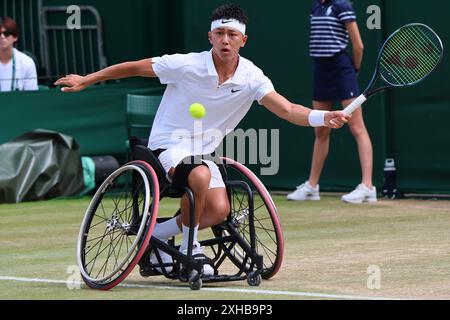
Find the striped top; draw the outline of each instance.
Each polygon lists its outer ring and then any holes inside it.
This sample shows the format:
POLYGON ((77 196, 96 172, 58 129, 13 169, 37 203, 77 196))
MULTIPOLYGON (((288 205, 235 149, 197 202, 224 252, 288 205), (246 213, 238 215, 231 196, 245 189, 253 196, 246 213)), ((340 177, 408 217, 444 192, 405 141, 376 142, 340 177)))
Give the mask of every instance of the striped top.
POLYGON ((340 52, 346 49, 349 41, 349 35, 345 23, 349 22, 356 21, 356 16, 351 4, 348 0, 327 0, 323 1, 319 0, 315 0, 312 10, 311 17, 310 48, 310 57, 331 57, 340 52))

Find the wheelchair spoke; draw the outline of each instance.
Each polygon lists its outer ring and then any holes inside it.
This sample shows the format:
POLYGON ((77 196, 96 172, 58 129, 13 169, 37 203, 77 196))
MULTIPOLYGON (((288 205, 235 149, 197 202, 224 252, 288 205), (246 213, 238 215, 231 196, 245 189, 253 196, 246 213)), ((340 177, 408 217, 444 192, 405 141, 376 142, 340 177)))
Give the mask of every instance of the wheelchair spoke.
MULTIPOLYGON (((85 266, 83 267, 88 267, 93 261, 95 265, 95 261, 97 257, 98 257, 101 246, 106 235, 106 229, 105 232, 101 238, 99 247, 96 255, 87 263, 85 261, 85 266)), ((95 245, 89 249, 87 253, 85 249, 84 256, 86 257, 87 254, 93 249, 95 249, 96 245, 95 243, 95 245)), ((93 267, 93 265, 89 271, 89 274, 91 274, 93 267)))
MULTIPOLYGON (((99 242, 100 244, 100 248, 105 237, 111 233, 111 232, 109 232, 104 234, 103 235, 95 238, 89 239, 86 243, 92 242, 93 241, 98 240, 95 244, 91 245, 89 250, 85 251, 85 254, 89 254, 91 250, 95 248, 99 242), (97 239, 101 239, 99 240, 97 239)), ((113 233, 117 232, 117 230, 112 231, 112 234, 113 233)), ((98 252, 96 256, 100 255, 99 254, 98 252)), ((100 252, 101 253, 104 251, 100 252)), ((106 232, 106 230, 104 231, 106 232)))
MULTIPOLYGON (((256 236, 257 247, 258 245, 265 251, 266 255, 265 256, 270 258, 272 256, 276 256, 276 252, 275 252, 266 245, 265 246, 264 242, 260 241, 258 236, 256 236)), ((272 260, 271 262, 273 262, 272 260)))
MULTIPOLYGON (((134 199, 136 195, 138 198, 138 200, 140 195, 139 193, 139 189, 137 189, 134 194, 130 197, 130 199, 126 201, 126 203, 125 208, 121 211, 121 215, 120 215, 122 218, 122 213, 127 212, 126 219, 126 221, 131 221, 133 213, 133 207, 135 204, 134 199)), ((144 200, 145 199, 141 197, 140 201, 139 199, 136 207, 140 207, 144 200)), ((126 197, 128 197, 128 194, 126 194, 126 197)))
POLYGON ((256 219, 255 222, 256 222, 260 225, 255 225, 255 229, 263 230, 269 236, 273 242, 274 243, 276 243, 276 239, 272 236, 275 231, 273 228, 270 229, 264 226, 259 219, 256 219))
MULTIPOLYGON (((263 208, 265 208, 265 204, 264 203, 259 206, 254 208, 254 210, 255 212, 260 209, 263 208)), ((266 218, 269 219, 271 218, 266 218)))
POLYGON ((238 210, 235 209, 234 211, 240 211, 242 208, 244 203, 246 203, 245 199, 246 197, 245 193, 241 192, 238 193, 237 190, 234 190, 233 193, 233 197, 232 195, 233 200, 232 203, 234 207, 235 205, 235 199, 238 203, 237 202, 238 208, 238 210))
POLYGON ((101 201, 100 206, 101 207, 104 217, 104 219, 106 220, 109 218, 107 218, 105 210, 103 206, 103 204, 101 201))
MULTIPOLYGON (((127 238, 126 235, 122 234, 119 234, 116 238, 112 238, 111 236, 111 244, 106 248, 110 249, 108 251, 108 253, 104 263, 99 271, 99 273, 97 276, 97 278, 100 274, 103 269, 103 277, 105 277, 105 276, 110 259, 113 255, 115 253, 115 249, 119 243, 121 241, 123 241, 124 237, 127 238), (121 240, 116 240, 120 238, 121 240), (113 243, 115 243, 114 247, 113 244, 113 243)), ((118 258, 117 260, 116 258, 115 265, 117 265, 118 258)))
MULTIPOLYGON (((108 254, 106 260, 105 258, 105 263, 103 265, 100 269, 99 274, 98 273, 97 278, 103 269, 104 270, 103 275, 104 278, 105 276, 105 274, 111 253, 112 244, 114 241, 110 233, 110 239, 111 241, 109 246, 108 247, 108 254)), ((122 236, 119 233, 118 237, 122 236)))
POLYGON ((121 237, 120 244, 117 254, 116 255, 115 247, 114 250, 114 254, 115 262, 113 268, 119 267, 118 266, 119 257, 121 250, 122 246, 124 238, 125 237, 121 237))
POLYGON ((93 262, 92 266, 90 270, 90 273, 92 273, 95 266, 96 262, 100 255, 102 253, 111 246, 108 245, 106 246, 100 251, 103 240, 107 235, 112 236, 109 234, 105 234, 105 237, 104 236, 99 246, 97 253, 87 265, 88 266, 89 264, 93 262))
MULTIPOLYGON (((151 204, 154 200, 153 193, 153 183, 157 181, 153 169, 145 164, 137 162, 137 165, 129 164, 122 167, 109 176, 97 191, 86 213, 79 236, 78 251, 81 272, 84 280, 92 288, 110 288, 118 284, 136 265, 140 254, 146 249, 150 235, 147 231, 147 220, 150 216, 151 204), (129 181, 133 181, 133 185, 129 185, 129 181)), ((153 210, 151 214, 156 215, 153 210)))
POLYGON ((97 223, 94 225, 93 225, 90 227, 91 229, 96 227, 105 222, 107 222, 107 219, 105 219, 97 215, 94 215, 94 217, 99 217, 97 218, 103 219, 97 223))
MULTIPOLYGON (((279 226, 278 215, 268 192, 258 179, 248 169, 232 160, 225 159, 227 176, 230 182, 228 186, 230 190, 231 214, 231 221, 237 232, 246 242, 251 243, 250 220, 250 205, 249 201, 251 198, 248 193, 250 192, 253 197, 253 221, 255 248, 256 252, 263 257, 263 269, 261 274, 263 278, 267 279, 273 276, 280 268, 283 254, 282 233, 279 226)), ((247 255, 238 244, 232 251, 232 260, 238 268, 247 265, 246 268, 250 271, 252 261, 246 261, 247 255)))

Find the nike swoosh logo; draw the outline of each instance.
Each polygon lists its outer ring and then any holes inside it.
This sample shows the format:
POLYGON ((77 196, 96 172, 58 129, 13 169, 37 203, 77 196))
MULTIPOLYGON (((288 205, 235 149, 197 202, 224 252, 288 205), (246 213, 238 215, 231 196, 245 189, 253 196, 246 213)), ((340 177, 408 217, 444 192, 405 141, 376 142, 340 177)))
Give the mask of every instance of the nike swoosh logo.
POLYGON ((236 93, 242 91, 242 89, 236 89, 238 90, 232 89, 231 91, 232 93, 236 93))
POLYGON ((227 24, 233 22, 232 20, 222 20, 222 24, 227 24))

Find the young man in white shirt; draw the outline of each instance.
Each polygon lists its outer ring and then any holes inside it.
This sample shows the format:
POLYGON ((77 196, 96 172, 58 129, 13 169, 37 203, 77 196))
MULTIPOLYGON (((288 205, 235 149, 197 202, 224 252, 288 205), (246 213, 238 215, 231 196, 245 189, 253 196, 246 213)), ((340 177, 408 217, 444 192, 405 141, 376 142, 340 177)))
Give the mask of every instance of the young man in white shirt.
POLYGON ((33 59, 18 50, 14 47, 19 37, 19 31, 16 23, 11 17, 0 18, 0 92, 19 91, 27 91, 38 90, 38 83, 36 67, 33 59))
MULTIPOLYGON (((115 65, 84 77, 77 75, 69 75, 59 80, 54 84, 64 86, 63 92, 77 92, 95 83, 107 80, 136 76, 149 77, 158 77, 163 84, 168 84, 154 121, 148 147, 155 152, 165 169, 169 179, 173 179, 174 184, 187 184, 192 189, 195 199, 195 210, 194 255, 200 258, 204 257, 197 241, 197 231, 223 222, 230 210, 228 198, 222 178, 216 164, 205 159, 200 165, 194 166, 183 164, 183 160, 192 156, 210 155, 220 144, 220 140, 201 139, 196 143, 195 121, 189 114, 189 106, 196 101, 206 106, 207 115, 202 121, 202 136, 208 136, 208 132, 221 132, 223 138, 228 130, 233 130, 247 113, 254 101, 256 101, 281 118, 300 126, 326 126, 330 128, 341 128, 350 118, 339 111, 331 112, 315 111, 300 105, 293 104, 276 92, 270 80, 253 63, 239 55, 240 48, 245 46, 248 38, 246 32, 247 17, 238 5, 223 5, 213 12, 211 20, 211 31, 207 34, 213 49, 209 52, 169 55, 115 65)), ((189 222, 187 197, 181 199, 181 215, 166 222, 156 225, 152 235, 164 241, 182 232, 183 238, 180 250, 185 251, 188 244, 189 222)), ((211 274, 214 270, 205 264, 203 274, 211 274)), ((170 259, 164 252, 160 252, 165 263, 170 259)), ((150 261, 157 261, 153 256, 150 261)))

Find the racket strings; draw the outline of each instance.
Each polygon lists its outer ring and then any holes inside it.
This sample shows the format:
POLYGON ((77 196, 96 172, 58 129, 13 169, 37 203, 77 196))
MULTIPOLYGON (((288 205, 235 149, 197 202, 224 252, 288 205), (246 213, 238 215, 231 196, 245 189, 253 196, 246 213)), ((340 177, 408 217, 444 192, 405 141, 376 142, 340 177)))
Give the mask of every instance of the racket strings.
POLYGON ((435 61, 439 61, 440 55, 436 53, 436 46, 428 40, 430 37, 416 30, 410 28, 402 32, 398 32, 386 46, 386 51, 391 57, 387 59, 383 59, 384 66, 388 69, 389 73, 393 75, 394 80, 400 84, 414 82, 424 77, 432 71, 437 62, 433 63, 435 61), (402 66, 402 57, 401 52, 405 53, 409 55, 406 59, 402 66), (420 50, 424 50, 426 47, 428 53, 434 54, 434 57, 421 53, 420 50), (403 51, 399 51, 398 47, 403 49, 403 51), (432 44, 435 48, 430 48, 432 44), (417 44, 420 41, 421 46, 417 44))
POLYGON ((429 61, 429 59, 424 59, 424 56, 420 54, 416 48, 412 49, 408 48, 408 57, 404 58, 405 52, 403 51, 399 51, 398 48, 403 46, 404 48, 409 46, 414 40, 402 34, 398 34, 396 38, 391 42, 389 46, 386 46, 386 53, 392 56, 387 59, 383 59, 383 62, 394 79, 398 84, 403 84, 412 83, 421 79, 431 72, 434 67, 429 61))
POLYGON ((414 41, 414 37, 420 39, 420 44, 423 45, 420 49, 417 46, 413 48, 415 54, 414 58, 419 60, 419 63, 417 65, 418 71, 422 71, 423 73, 422 77, 427 75, 428 73, 432 71, 435 66, 439 60, 440 56, 437 52, 438 48, 432 42, 428 41, 431 39, 429 35, 428 36, 419 29, 415 30, 416 29, 411 29, 411 39, 406 39, 406 35, 399 34, 403 41, 414 41), (423 50, 422 55, 420 50, 423 50), (433 55, 435 56, 429 56, 428 54, 433 55), (435 48, 431 48, 432 45, 435 48), (434 60, 436 63, 433 63, 434 60))
POLYGON ((441 59, 443 48, 440 40, 434 32, 424 25, 411 25, 401 29, 388 40, 383 49, 380 61, 380 72, 384 80, 392 85, 403 85, 412 84, 421 80, 431 73, 435 68, 441 59))
MULTIPOLYGON (((409 65, 410 69, 407 68, 405 69, 409 76, 416 76, 412 69, 417 69, 418 72, 422 71, 424 73, 420 76, 423 76, 427 74, 433 69, 435 65, 432 61, 434 60, 439 61, 439 54, 436 54, 437 50, 433 43, 428 40, 431 39, 419 30, 409 29, 408 35, 406 32, 401 33, 400 31, 396 36, 397 40, 396 43, 397 47, 401 46, 409 51, 414 55, 409 57, 409 63, 414 62, 417 64, 414 66, 409 65), (426 51, 426 53, 435 54, 435 57, 423 54, 420 50, 426 51), (435 47, 430 50, 432 44, 435 47)), ((396 49, 392 46, 387 48, 388 50, 391 49, 391 54, 395 54, 392 50, 396 49)))
MULTIPOLYGON (((392 45, 387 47, 386 45, 385 52, 391 56, 387 58, 382 58, 383 65, 387 70, 382 70, 384 76, 390 76, 394 79, 397 84, 404 84, 411 83, 417 81, 418 73, 425 70, 419 68, 419 63, 415 66, 416 70, 412 70, 406 66, 402 64, 402 60, 401 53, 392 45), (401 66, 402 70, 399 69, 401 66)), ((427 74, 425 71, 425 73, 423 76, 427 74)))

